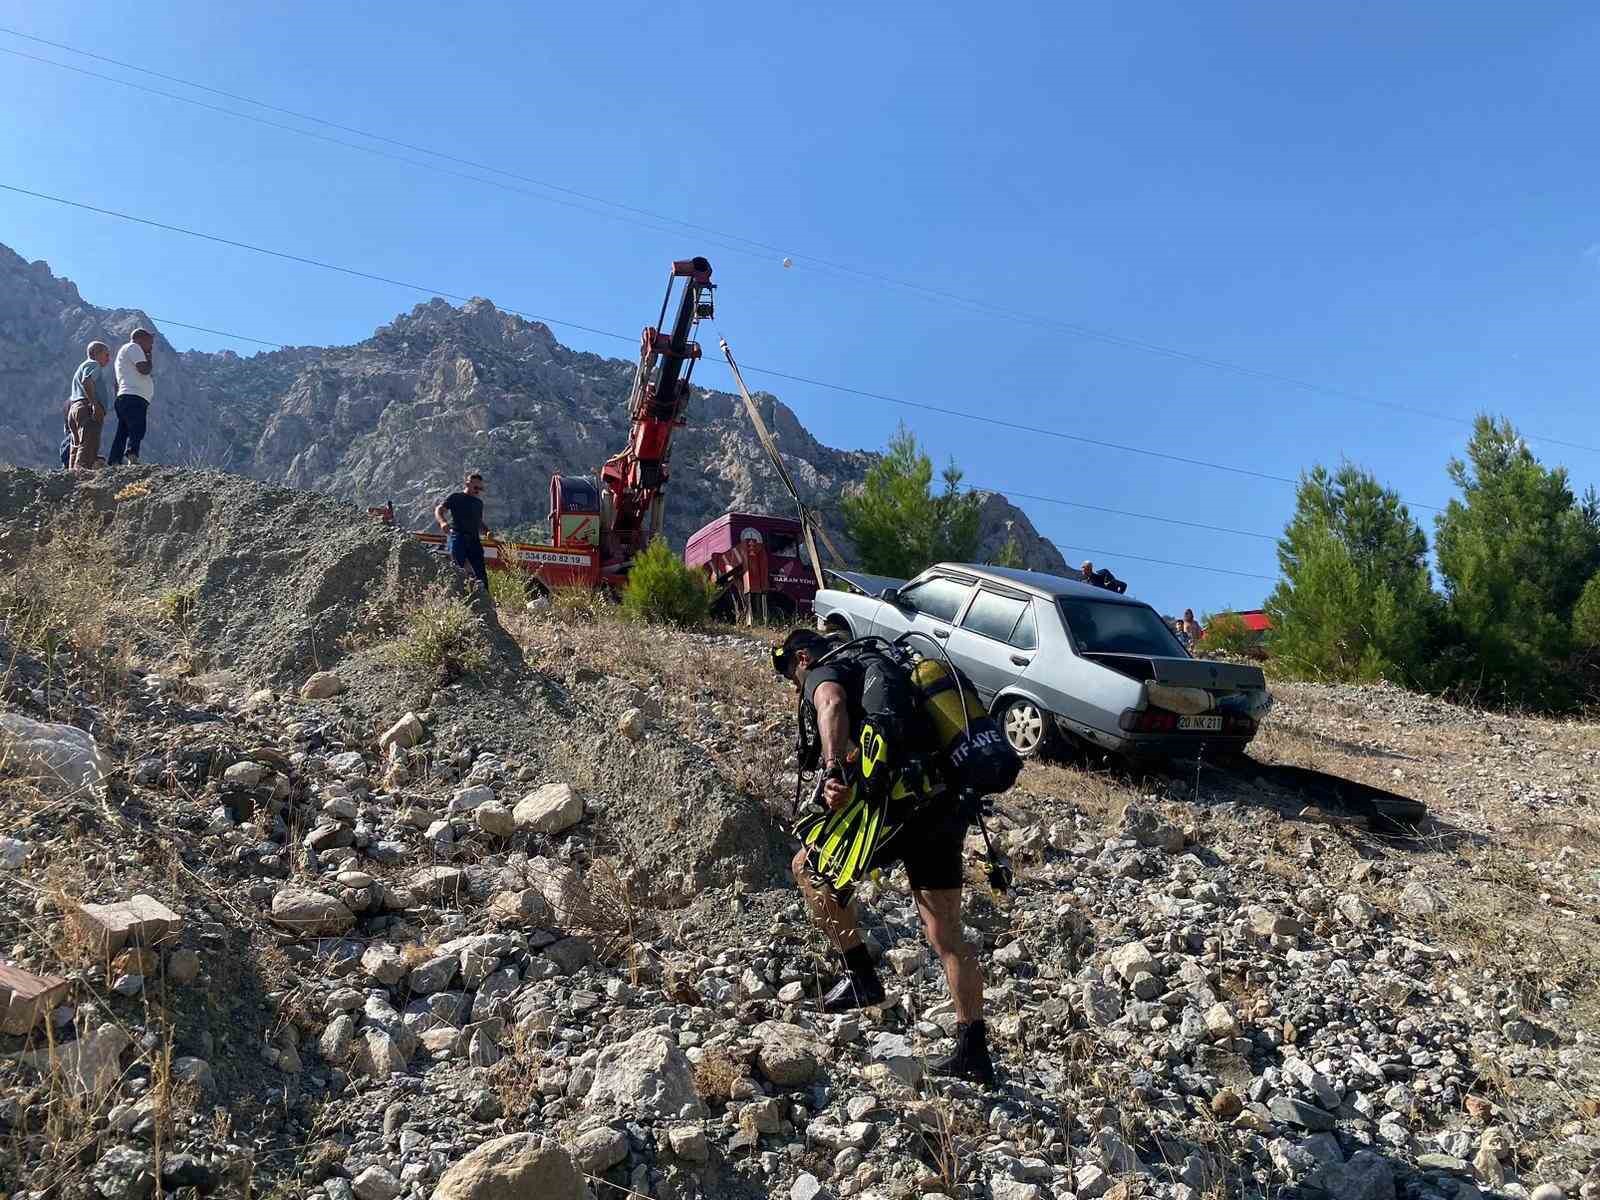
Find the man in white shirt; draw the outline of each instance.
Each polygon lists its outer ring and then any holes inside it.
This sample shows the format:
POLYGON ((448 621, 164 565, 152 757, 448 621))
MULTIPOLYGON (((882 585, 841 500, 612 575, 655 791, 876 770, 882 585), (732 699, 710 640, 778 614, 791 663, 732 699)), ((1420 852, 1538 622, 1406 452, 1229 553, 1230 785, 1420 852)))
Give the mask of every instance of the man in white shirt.
POLYGON ((124 459, 133 464, 138 464, 140 447, 144 436, 149 405, 154 396, 155 384, 152 373, 153 334, 141 327, 133 332, 128 342, 119 349, 115 358, 115 372, 117 384, 115 407, 118 422, 107 465, 119 465, 124 459))

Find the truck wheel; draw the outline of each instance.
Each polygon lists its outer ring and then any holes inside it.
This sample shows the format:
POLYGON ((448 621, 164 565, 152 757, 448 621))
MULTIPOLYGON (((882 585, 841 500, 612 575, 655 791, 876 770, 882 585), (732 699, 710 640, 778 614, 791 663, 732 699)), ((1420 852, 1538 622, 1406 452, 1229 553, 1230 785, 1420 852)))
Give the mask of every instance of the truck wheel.
POLYGON ((999 714, 999 722, 1010 745, 1023 758, 1034 758, 1047 752, 1054 743, 1055 731, 1052 716, 1031 700, 1024 697, 1013 697, 1004 703, 999 714))

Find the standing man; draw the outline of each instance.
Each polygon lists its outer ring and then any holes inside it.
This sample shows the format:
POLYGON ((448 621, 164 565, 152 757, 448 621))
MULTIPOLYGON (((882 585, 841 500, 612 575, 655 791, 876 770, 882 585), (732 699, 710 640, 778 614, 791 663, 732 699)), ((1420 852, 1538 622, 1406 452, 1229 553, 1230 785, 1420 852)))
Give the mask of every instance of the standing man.
POLYGON ((136 465, 140 462, 140 449, 145 432, 148 409, 154 395, 155 383, 152 374, 153 334, 146 329, 140 328, 133 332, 128 343, 122 346, 116 354, 115 367, 117 393, 115 407, 118 422, 108 461, 109 465, 118 465, 123 462, 125 452, 127 461, 136 465))
POLYGON ((108 402, 114 390, 109 347, 97 339, 86 346, 86 360, 77 368, 71 383, 66 412, 66 428, 71 439, 68 468, 77 471, 90 471, 96 468, 104 420, 107 414, 108 402))
MULTIPOLYGON (((873 856, 862 870, 886 869, 902 861, 928 943, 941 962, 957 1016, 954 1054, 930 1065, 934 1072, 992 1085, 996 1074, 987 1044, 983 1007, 983 977, 976 953, 962 932, 963 843, 970 820, 952 804, 946 811, 924 808, 906 822, 880 856, 873 856)), ((835 646, 817 632, 804 628, 793 630, 773 655, 774 668, 802 695, 802 721, 813 721, 821 744, 822 800, 831 812, 838 812, 852 800, 851 776, 861 753, 856 745, 865 716, 866 691, 878 685, 871 681, 872 667, 854 659, 836 657, 819 666, 814 665, 835 646)), ((845 974, 823 999, 824 1011, 835 1013, 883 1003, 886 994, 861 935, 853 904, 853 884, 840 891, 818 876, 808 849, 803 845, 791 863, 795 877, 817 921, 843 958, 845 974)))
POLYGON ((482 498, 484 483, 480 473, 470 472, 464 477, 464 491, 451 493, 436 506, 434 512, 439 528, 447 533, 446 548, 456 567, 464 572, 469 568, 487 592, 488 584, 481 534, 493 534, 483 519, 484 505, 482 498))

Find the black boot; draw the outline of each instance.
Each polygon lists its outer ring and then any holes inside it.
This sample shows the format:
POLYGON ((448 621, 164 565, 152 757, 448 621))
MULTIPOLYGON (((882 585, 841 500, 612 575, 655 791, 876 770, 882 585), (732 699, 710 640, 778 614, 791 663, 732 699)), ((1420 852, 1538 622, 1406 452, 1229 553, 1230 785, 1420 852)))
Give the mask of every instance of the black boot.
POLYGON ((949 1056, 930 1065, 930 1069, 934 1074, 954 1076, 988 1086, 995 1083, 995 1069, 987 1047, 986 1026, 982 1018, 970 1023, 960 1023, 956 1027, 954 1052, 949 1056))
POLYGON ((848 970, 835 985, 823 998, 823 1012, 834 1014, 869 1007, 883 1003, 886 997, 880 978, 875 970, 870 969, 865 972, 848 970))

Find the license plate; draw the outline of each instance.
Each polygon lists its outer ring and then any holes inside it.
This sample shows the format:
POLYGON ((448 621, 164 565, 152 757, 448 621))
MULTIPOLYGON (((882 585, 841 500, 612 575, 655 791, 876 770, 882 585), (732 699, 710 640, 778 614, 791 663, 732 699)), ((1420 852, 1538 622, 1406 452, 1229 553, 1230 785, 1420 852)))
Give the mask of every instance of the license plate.
POLYGON ((1222 728, 1222 716, 1180 716, 1177 724, 1179 730, 1220 732, 1222 728))

